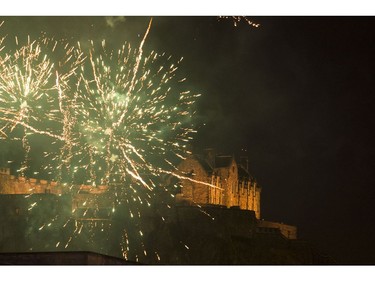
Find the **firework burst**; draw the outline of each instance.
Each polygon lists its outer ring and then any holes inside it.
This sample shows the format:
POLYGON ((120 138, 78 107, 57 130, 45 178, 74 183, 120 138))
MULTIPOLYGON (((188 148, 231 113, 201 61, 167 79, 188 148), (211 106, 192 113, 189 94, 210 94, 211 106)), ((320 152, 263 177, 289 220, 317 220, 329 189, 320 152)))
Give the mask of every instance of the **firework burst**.
MULTIPOLYGON (((91 190, 103 187, 109 187, 108 193, 113 194, 113 213, 122 204, 121 210, 131 220, 140 222, 144 206, 150 206, 155 194, 154 188, 162 188, 160 182, 161 176, 171 172, 175 158, 183 158, 187 151, 187 143, 194 132, 190 124, 193 111, 192 106, 197 96, 187 91, 178 91, 185 79, 178 77, 177 68, 182 59, 175 63, 171 63, 171 57, 153 52, 142 56, 142 49, 132 49, 130 44, 125 44, 118 50, 108 50, 104 40, 99 48, 95 48, 95 42, 91 42, 91 46, 88 52, 88 63, 82 66, 76 87, 68 100, 74 100, 74 107, 70 107, 75 117, 71 121, 71 143, 77 144, 71 150, 69 167, 75 167, 71 174, 75 182, 84 180, 91 190)), ((143 245, 142 238, 143 234, 139 223, 134 223, 125 230, 126 236, 131 235, 129 228, 138 234, 132 236, 132 243, 137 235, 138 245, 143 245)), ((124 238, 122 242, 123 256, 128 257, 130 239, 124 238)), ((140 250, 142 255, 147 255, 146 249, 142 246, 140 250)))
POLYGON ((184 152, 189 136, 193 131, 186 125, 192 114, 191 107, 195 97, 188 92, 175 92, 171 86, 176 75, 177 65, 172 64, 168 65, 170 59, 154 52, 137 62, 138 49, 132 50, 129 44, 123 45, 121 49, 116 52, 106 52, 104 40, 99 51, 91 47, 89 57, 90 64, 86 65, 82 69, 81 75, 74 95, 76 115, 76 130, 72 142, 85 142, 78 146, 84 150, 81 155, 86 156, 91 155, 92 159, 87 158, 89 167, 95 167, 95 173, 99 175, 101 170, 104 175, 92 180, 91 184, 107 184, 112 181, 119 181, 116 177, 110 179, 110 174, 121 175, 127 175, 138 181, 146 188, 153 189, 139 174, 154 173, 155 169, 151 169, 151 164, 160 159, 167 160, 169 152, 181 157, 184 152), (142 70, 137 72, 138 67, 142 70))
MULTIPOLYGON (((67 240, 55 242, 56 248, 66 248, 88 229, 90 240, 93 236, 90 228, 100 212, 100 199, 107 208, 109 203, 111 213, 124 213, 130 222, 120 232, 123 236, 120 242, 123 256, 137 259, 141 255, 148 255, 142 240, 144 233, 140 222, 144 208, 150 207, 157 194, 157 189, 162 188, 161 179, 163 175, 179 175, 174 165, 176 159, 183 159, 188 152, 187 145, 194 132, 191 122, 194 111, 193 104, 198 96, 185 89, 185 78, 179 76, 178 67, 182 59, 175 61, 167 55, 142 50, 151 26, 151 20, 139 48, 133 48, 127 42, 117 50, 108 49, 106 42, 90 42, 89 48, 83 49, 79 43, 75 48, 62 40, 58 41, 45 37, 34 41, 29 38, 22 45, 16 36, 16 51, 2 50, 0 65, 0 130, 2 137, 21 142, 25 157, 18 171, 22 177, 28 170, 30 152, 33 148, 33 139, 48 141, 42 169, 59 185, 68 187, 75 201, 70 218, 60 227, 64 228, 74 223, 74 230, 67 240), (131 256, 129 245, 140 244, 136 253, 131 256), (88 192, 87 197, 82 191, 88 192)), ((42 232, 59 221, 58 215, 36 227, 42 232)), ((39 204, 35 201, 30 204, 29 212, 36 209, 39 204)), ((102 229, 112 226, 100 220, 102 229)))
POLYGON ((72 63, 70 54, 72 50, 68 48, 68 44, 63 47, 59 42, 47 38, 31 41, 30 37, 27 38, 27 42, 21 46, 17 37, 15 39, 17 47, 16 51, 12 52, 4 50, 6 56, 2 56, 0 66, 0 116, 1 126, 0 130, 5 137, 9 136, 12 140, 21 140, 23 148, 25 152, 25 157, 20 169, 18 171, 23 175, 28 167, 28 158, 31 147, 30 148, 29 139, 31 135, 44 136, 61 141, 65 141, 64 137, 59 133, 60 120, 57 100, 58 94, 57 82, 64 85, 71 74, 74 73, 75 68, 79 61, 72 63), (60 49, 64 49, 66 55, 70 57, 63 62, 56 63, 48 54, 51 53, 55 55, 60 49), (64 72, 64 65, 70 63, 68 72, 64 72), (63 71, 62 75, 58 75, 58 71, 63 71))

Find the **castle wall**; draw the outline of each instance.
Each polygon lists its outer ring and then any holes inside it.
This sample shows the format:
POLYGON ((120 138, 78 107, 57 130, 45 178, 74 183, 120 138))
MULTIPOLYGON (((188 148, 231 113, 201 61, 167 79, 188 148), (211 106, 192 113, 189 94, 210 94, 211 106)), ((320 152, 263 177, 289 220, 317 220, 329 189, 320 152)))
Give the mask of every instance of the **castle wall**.
POLYGON ((256 216, 259 220, 261 216, 261 204, 260 206, 261 198, 261 188, 255 186, 255 196, 253 198, 254 206, 253 210, 255 211, 256 215, 256 216))
POLYGON ((222 186, 224 189, 223 204, 228 207, 235 206, 239 206, 238 197, 238 168, 236 163, 233 159, 229 167, 217 168, 217 172, 219 176, 222 180, 222 186))
POLYGON ((289 239, 297 239, 297 227, 290 225, 285 224, 276 222, 272 222, 268 221, 260 220, 258 223, 257 227, 259 228, 270 229, 278 229, 284 237, 288 238, 289 239))
POLYGON ((12 175, 8 174, 0 173, 0 194, 37 194, 50 193, 54 194, 59 195, 63 193, 63 187, 56 182, 49 182, 45 180, 39 180, 34 178, 16 177, 12 175))
POLYGON ((208 174, 199 162, 199 161, 192 156, 183 161, 177 168, 182 171, 184 176, 188 176, 195 180, 215 185, 217 188, 194 182, 187 180, 182 180, 181 183, 182 184, 181 193, 177 195, 178 201, 183 201, 200 204, 206 204, 223 205, 229 208, 232 207, 238 207, 243 210, 251 210, 255 211, 256 218, 260 220, 260 202, 261 188, 257 186, 256 182, 249 179, 241 180, 238 177, 238 167, 236 162, 233 158, 227 167, 215 168, 211 176, 208 174))
POLYGON ((260 219, 260 192, 256 192, 256 183, 254 182, 248 181, 244 180, 246 181, 240 181, 239 184, 239 205, 240 209, 247 210, 254 210, 258 219, 260 219))
POLYGON ((207 186, 209 193, 208 203, 210 204, 221 205, 223 204, 223 192, 222 190, 220 177, 215 175, 212 175, 210 184, 213 185, 214 185, 218 188, 215 188, 211 186, 207 186))
POLYGON ((220 188, 221 187, 217 188, 203 184, 204 183, 209 183, 216 186, 219 182, 219 178, 215 176, 209 176, 208 174, 196 159, 192 158, 188 158, 181 163, 178 168, 183 172, 182 176, 189 177, 193 180, 202 182, 202 184, 188 180, 182 180, 181 194, 178 196, 180 200, 190 200, 195 203, 200 204, 221 204, 223 199, 222 198, 222 192, 220 188))

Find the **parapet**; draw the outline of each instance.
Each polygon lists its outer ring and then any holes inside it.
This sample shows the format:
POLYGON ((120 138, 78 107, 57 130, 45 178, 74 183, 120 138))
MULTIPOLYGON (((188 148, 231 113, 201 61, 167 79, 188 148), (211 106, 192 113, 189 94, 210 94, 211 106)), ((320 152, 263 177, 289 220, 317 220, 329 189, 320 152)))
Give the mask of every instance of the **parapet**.
POLYGON ((289 239, 297 239, 297 227, 295 226, 277 222, 273 222, 262 220, 258 220, 257 227, 258 232, 265 233, 271 233, 275 231, 273 230, 279 230, 281 234, 285 237, 289 239))
MULTIPOLYGON (((0 168, 0 175, 2 175, 0 178, 0 194, 32 194, 49 193, 56 194, 60 195, 64 193, 69 192, 66 184, 62 184, 58 182, 54 181, 48 181, 44 179, 29 178, 20 176, 15 176, 10 174, 10 168, 0 168)), ((76 187, 82 191, 89 193, 96 194, 105 193, 108 189, 108 185, 91 186, 93 185, 81 185, 76 187)))
POLYGON ((0 168, 0 174, 6 175, 10 175, 10 168, 0 168))

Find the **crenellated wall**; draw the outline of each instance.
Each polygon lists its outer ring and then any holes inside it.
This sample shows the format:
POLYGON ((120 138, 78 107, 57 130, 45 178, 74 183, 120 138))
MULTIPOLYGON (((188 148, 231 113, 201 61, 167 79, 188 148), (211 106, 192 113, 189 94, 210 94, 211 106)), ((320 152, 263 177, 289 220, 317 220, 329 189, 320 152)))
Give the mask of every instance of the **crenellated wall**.
POLYGON ((30 178, 22 177, 17 177, 10 174, 10 168, 0 168, 0 194, 43 194, 41 193, 54 194, 59 195, 69 193, 73 186, 76 190, 80 190, 89 193, 96 194, 100 194, 106 191, 108 187, 104 185, 97 186, 85 185, 69 186, 65 184, 61 184, 55 181, 49 181, 41 179, 30 178))
POLYGON ((42 193, 63 194, 63 186, 58 184, 57 182, 51 181, 41 180, 33 178, 19 177, 14 176, 9 173, 0 173, 0 194, 38 194, 42 193))

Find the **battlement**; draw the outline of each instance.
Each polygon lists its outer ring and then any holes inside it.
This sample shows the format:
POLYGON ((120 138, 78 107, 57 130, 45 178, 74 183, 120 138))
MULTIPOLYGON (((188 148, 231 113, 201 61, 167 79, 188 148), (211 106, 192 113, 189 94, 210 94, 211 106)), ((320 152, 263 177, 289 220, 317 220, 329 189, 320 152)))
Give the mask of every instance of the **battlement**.
MULTIPOLYGON (((68 185, 59 183, 55 181, 49 181, 41 179, 22 177, 21 176, 17 177, 10 174, 10 168, 0 168, 0 194, 36 194, 47 193, 59 195, 69 193, 72 185, 68 186, 68 185)), ((75 185, 73 189, 83 191, 87 193, 99 194, 104 192, 109 188, 104 185, 97 186, 85 185, 75 185)))
POLYGON ((0 168, 0 174, 5 175, 10 175, 10 168, 0 168))

